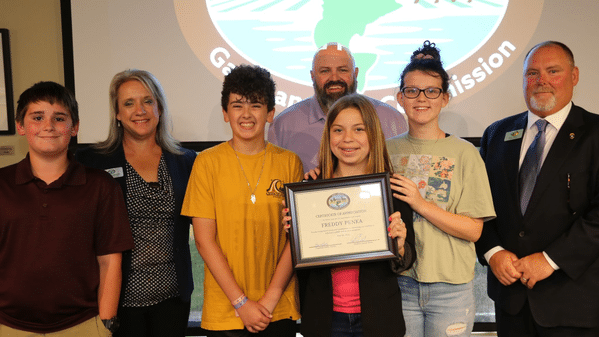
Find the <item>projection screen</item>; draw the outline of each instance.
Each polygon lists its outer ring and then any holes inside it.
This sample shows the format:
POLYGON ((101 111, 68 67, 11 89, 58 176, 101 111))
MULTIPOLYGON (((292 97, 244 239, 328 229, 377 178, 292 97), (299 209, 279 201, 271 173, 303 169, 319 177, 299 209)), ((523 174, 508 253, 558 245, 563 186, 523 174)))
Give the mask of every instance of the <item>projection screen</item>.
POLYGON ((442 59, 451 76, 451 102, 442 112, 441 125, 446 132, 463 137, 480 137, 485 127, 494 121, 525 110, 522 94, 522 63, 526 52, 536 43, 546 40, 559 40, 572 48, 581 74, 574 98, 575 103, 594 111, 595 96, 591 91, 592 76, 599 74, 596 58, 599 29, 599 1, 501 0, 374 0, 367 1, 319 0, 192 0, 156 1, 126 0, 114 1, 104 0, 72 1, 71 5, 75 91, 80 104, 81 124, 78 143, 92 143, 106 138, 109 118, 108 87, 113 74, 128 68, 146 69, 156 75, 165 89, 173 119, 175 136, 183 142, 223 141, 230 138, 230 129, 223 121, 220 103, 220 93, 223 76, 234 66, 244 63, 257 64, 270 70, 277 84, 277 114, 292 104, 313 94, 310 72, 312 57, 319 47, 330 41, 336 41, 349 47, 354 54, 359 70, 358 91, 396 106, 395 98, 398 77, 413 51, 427 39, 436 43, 441 50, 442 59))

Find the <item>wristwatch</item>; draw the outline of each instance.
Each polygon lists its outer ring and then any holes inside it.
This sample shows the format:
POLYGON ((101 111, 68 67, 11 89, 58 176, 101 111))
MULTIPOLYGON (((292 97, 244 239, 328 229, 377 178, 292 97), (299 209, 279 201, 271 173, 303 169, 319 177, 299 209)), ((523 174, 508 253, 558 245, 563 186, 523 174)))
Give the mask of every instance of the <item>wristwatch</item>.
POLYGON ((115 333, 119 326, 119 320, 117 316, 115 316, 110 319, 102 320, 102 321, 104 325, 111 333, 115 333))

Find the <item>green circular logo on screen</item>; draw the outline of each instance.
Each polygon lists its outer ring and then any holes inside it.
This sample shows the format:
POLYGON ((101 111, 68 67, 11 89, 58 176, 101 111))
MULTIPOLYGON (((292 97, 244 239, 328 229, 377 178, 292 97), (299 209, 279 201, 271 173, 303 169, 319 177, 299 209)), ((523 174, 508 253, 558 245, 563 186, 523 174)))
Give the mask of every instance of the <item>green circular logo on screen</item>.
POLYGON ((440 48, 445 67, 452 76, 450 89, 455 99, 466 98, 474 88, 481 88, 496 77, 523 52, 536 28, 544 1, 474 0, 382 0, 358 1, 330 0, 217 0, 195 1, 173 1, 181 29, 189 45, 199 59, 220 78, 236 65, 241 63, 256 64, 266 68, 276 77, 278 92, 277 105, 284 107, 313 94, 310 72, 313 55, 322 46, 329 42, 337 42, 350 48, 359 67, 358 90, 378 99, 392 95, 397 86, 398 78, 413 51, 425 40, 433 41, 440 48))

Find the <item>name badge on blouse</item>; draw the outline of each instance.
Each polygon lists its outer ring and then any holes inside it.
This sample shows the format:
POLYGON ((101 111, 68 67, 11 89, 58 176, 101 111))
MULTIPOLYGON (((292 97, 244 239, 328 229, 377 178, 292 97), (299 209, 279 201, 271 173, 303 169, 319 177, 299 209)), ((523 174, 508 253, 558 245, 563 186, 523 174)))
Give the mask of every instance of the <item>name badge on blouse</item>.
POLYGON ((124 177, 123 167, 116 167, 116 168, 112 168, 106 169, 104 170, 109 173, 113 178, 117 178, 124 177))
POLYGON ((509 141, 517 139, 522 138, 524 129, 517 129, 519 130, 510 131, 505 134, 504 142, 505 141, 509 141))

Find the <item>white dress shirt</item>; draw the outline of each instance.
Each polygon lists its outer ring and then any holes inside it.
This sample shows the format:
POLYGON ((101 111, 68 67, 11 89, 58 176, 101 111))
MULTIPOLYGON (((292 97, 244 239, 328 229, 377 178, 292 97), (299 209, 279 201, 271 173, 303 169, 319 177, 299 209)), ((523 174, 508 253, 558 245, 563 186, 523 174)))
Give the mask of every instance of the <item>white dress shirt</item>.
MULTIPOLYGON (((541 167, 558 133, 570 112, 572 106, 572 102, 569 102, 566 106, 557 112, 546 117, 545 119, 548 123, 545 132, 545 143, 541 159, 541 167)), ((538 132, 538 128, 534 124, 541 118, 528 110, 528 120, 527 127, 523 136, 519 160, 519 167, 521 167, 523 161, 526 153, 538 132)), ((496 246, 483 255, 488 263, 490 259, 497 251, 505 250, 500 246, 496 246)), ((542 253, 554 270, 558 270, 559 266, 543 251, 542 253)))

